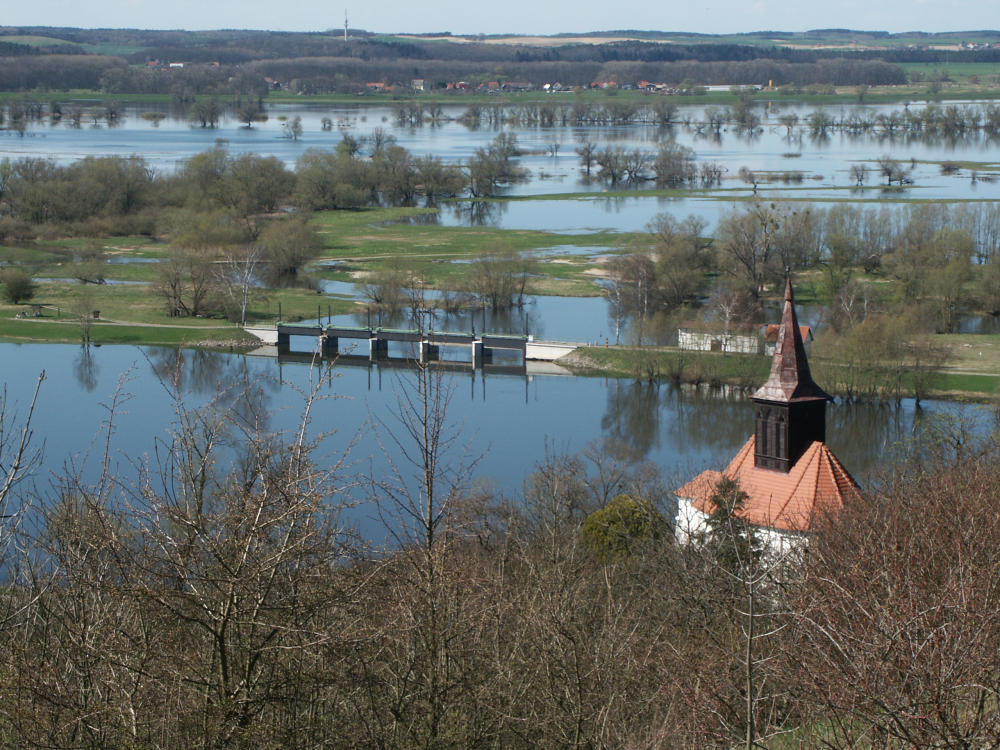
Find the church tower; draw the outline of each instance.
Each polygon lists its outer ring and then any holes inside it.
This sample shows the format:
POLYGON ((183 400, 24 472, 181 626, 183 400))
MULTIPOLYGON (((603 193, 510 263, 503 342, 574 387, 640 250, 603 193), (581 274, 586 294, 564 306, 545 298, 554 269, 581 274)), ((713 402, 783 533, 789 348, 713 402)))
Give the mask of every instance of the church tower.
POLYGON ((813 529, 817 519, 839 511, 850 499, 858 497, 858 485, 825 443, 825 408, 831 397, 812 380, 794 305, 790 279, 786 284, 784 307, 768 380, 752 396, 755 413, 755 431, 723 471, 706 470, 676 490, 678 505, 674 531, 680 541, 686 541, 708 528, 710 516, 717 510, 714 498, 721 479, 735 480, 747 495, 737 515, 764 532, 768 546, 781 551, 798 547, 813 529))
POLYGON ((794 306, 790 277, 786 282, 784 307, 768 380, 751 397, 755 407, 755 440, 754 463, 757 468, 788 473, 813 442, 825 443, 825 406, 832 398, 815 383, 812 379, 794 306))

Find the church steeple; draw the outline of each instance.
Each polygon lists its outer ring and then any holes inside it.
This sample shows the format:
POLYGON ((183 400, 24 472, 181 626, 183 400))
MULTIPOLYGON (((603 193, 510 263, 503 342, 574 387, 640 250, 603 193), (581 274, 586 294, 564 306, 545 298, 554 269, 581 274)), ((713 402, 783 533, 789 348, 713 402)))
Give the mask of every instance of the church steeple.
POLYGON ((825 404, 833 399, 813 381, 795 311, 790 276, 786 282, 784 307, 768 380, 752 395, 756 412, 755 466, 788 473, 813 441, 825 442, 825 404))

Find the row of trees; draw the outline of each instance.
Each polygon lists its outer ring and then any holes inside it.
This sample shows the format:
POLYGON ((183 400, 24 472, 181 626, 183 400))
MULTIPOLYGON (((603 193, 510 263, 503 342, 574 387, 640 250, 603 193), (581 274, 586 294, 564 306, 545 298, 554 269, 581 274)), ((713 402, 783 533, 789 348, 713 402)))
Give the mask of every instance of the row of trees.
MULTIPOLYGON (((411 45, 374 42, 343 50, 346 54, 308 56, 300 54, 273 59, 257 59, 242 65, 223 59, 221 66, 211 64, 226 56, 222 50, 186 50, 181 58, 189 63, 182 69, 163 69, 146 65, 144 59, 133 65, 123 57, 77 54, 28 55, 0 57, 0 91, 56 90, 78 88, 128 94, 164 93, 188 96, 195 94, 229 95, 236 94, 264 95, 268 89, 267 78, 286 82, 290 90, 303 93, 364 92, 366 82, 376 79, 407 87, 415 77, 425 79, 433 88, 444 88, 447 83, 461 80, 481 82, 503 79, 530 82, 536 87, 558 81, 566 85, 587 86, 594 81, 616 81, 622 84, 648 80, 678 85, 686 81, 695 84, 759 84, 771 80, 778 84, 884 85, 906 83, 906 75, 901 67, 880 61, 844 59, 798 62, 767 58, 718 62, 700 62, 690 59, 665 62, 620 60, 559 60, 560 52, 549 49, 538 55, 508 49, 505 45, 482 45, 480 59, 452 59, 472 52, 463 45, 438 45, 428 49, 433 53, 448 52, 444 60, 420 50, 415 59, 397 54, 411 45)), ((148 55, 171 60, 170 50, 152 49, 148 55)))
POLYGON ((712 187, 719 184, 726 169, 716 162, 697 162, 695 153, 691 148, 669 141, 659 147, 655 154, 639 149, 630 149, 609 146, 599 150, 593 142, 586 142, 576 149, 586 175, 590 177, 595 169, 597 177, 612 186, 637 184, 653 180, 659 187, 680 188, 700 183, 703 187, 712 187))
POLYGON ((1000 305, 998 251, 1000 247, 1000 209, 991 204, 964 204, 957 206, 917 204, 895 208, 867 208, 840 204, 827 209, 758 201, 724 215, 710 240, 699 239, 707 225, 693 216, 680 224, 666 214, 649 226, 650 241, 614 262, 608 294, 621 321, 633 316, 645 318, 697 303, 708 290, 709 273, 721 275, 707 307, 730 323, 754 322, 760 318, 760 304, 767 290, 780 283, 788 269, 818 271, 817 291, 828 304, 828 323, 834 330, 850 329, 874 313, 895 307, 910 310, 907 319, 913 332, 955 330, 961 311, 976 308, 992 313, 1000 305), (870 282, 873 274, 892 280, 891 293, 877 292, 870 282))
MULTIPOLYGON (((248 307, 266 286, 271 288, 298 281, 298 274, 303 265, 315 256, 322 244, 315 230, 301 217, 272 221, 265 226, 257 238, 249 242, 239 240, 241 230, 228 225, 229 217, 220 213, 196 215, 183 212, 176 219, 186 225, 173 236, 171 256, 157 266, 156 292, 163 298, 168 313, 173 316, 224 316, 241 323, 246 323, 248 307)), ((92 270, 93 262, 85 267, 92 270)))
MULTIPOLYGON (((487 127, 499 130, 507 126, 536 127, 600 126, 642 124, 663 126, 680 125, 719 138, 727 124, 741 133, 755 134, 765 122, 762 108, 755 105, 753 92, 741 91, 735 106, 707 106, 700 117, 688 110, 682 112, 673 100, 658 96, 650 102, 613 98, 603 102, 576 96, 572 103, 542 102, 514 105, 500 104, 470 105, 456 120, 471 129, 487 127)), ((903 138, 918 140, 967 138, 980 134, 990 137, 1000 134, 1000 107, 992 104, 946 105, 931 103, 924 107, 883 112, 856 107, 835 110, 817 109, 802 117, 795 113, 777 114, 776 121, 790 136, 805 131, 815 138, 825 138, 835 131, 857 137, 874 137, 881 140, 903 138)), ((38 100, 16 99, 0 106, 0 124, 23 134, 30 125, 49 119, 50 123, 79 127, 85 122, 119 124, 122 107, 112 100, 88 109, 53 98, 47 106, 38 100)), ((190 101, 188 120, 204 128, 215 128, 226 112, 249 127, 268 118, 261 95, 242 86, 244 96, 237 94, 231 105, 215 97, 189 98, 179 95, 180 102, 190 101)), ((442 123, 447 117, 440 103, 425 104, 416 100, 395 104, 395 125, 409 127, 442 123)), ((165 115, 151 111, 142 115, 155 121, 165 115)), ((289 123, 286 129, 291 138, 301 136, 301 128, 296 133, 289 123)), ((323 128, 333 129, 331 120, 323 128)))
MULTIPOLYGON (((743 45, 706 37, 685 45, 666 41, 667 34, 651 31, 627 30, 628 40, 620 40, 621 31, 591 32, 589 36, 604 43, 581 46, 573 37, 562 45, 498 44, 484 38, 461 37, 456 44, 441 45, 441 37, 451 37, 450 32, 433 32, 404 39, 388 37, 353 27, 347 40, 336 29, 317 32, 288 32, 245 30, 164 31, 144 29, 93 29, 46 27, 8 27, 9 35, 35 37, 31 44, 6 42, 18 54, 50 54, 63 48, 112 47, 129 49, 128 61, 140 65, 153 58, 233 62, 300 57, 356 57, 364 59, 411 59, 489 60, 497 63, 538 60, 563 60, 570 62, 625 60, 686 60, 719 61, 763 58, 806 63, 835 57, 858 60, 889 59, 898 62, 955 62, 954 46, 967 42, 967 32, 889 34, 880 32, 832 29, 786 34, 786 46, 775 46, 770 31, 745 33, 743 45), (915 37, 921 39, 921 47, 910 43, 915 37), (846 49, 857 44, 861 49, 846 49)), ((997 61, 997 50, 986 47, 997 35, 985 30, 976 39, 988 43, 980 49, 959 51, 959 58, 971 62, 997 61)), ((576 34, 555 35, 553 41, 576 34)))
MULTIPOLYGON (((191 413, 178 395, 178 420, 162 450, 133 483, 116 481, 110 451, 92 483, 67 475, 50 494, 24 485, 32 448, 17 429, 4 431, 4 522, 1 540, 5 575, 0 623, 4 638, 0 737, 16 746, 355 747, 535 746, 752 747, 793 732, 807 745, 846 748, 876 740, 884 746, 990 746, 1000 740, 998 591, 995 584, 1000 528, 993 501, 1000 477, 995 447, 934 459, 878 483, 839 517, 819 519, 806 557, 775 560, 765 555, 755 532, 730 514, 741 503, 739 486, 719 486, 712 533, 683 548, 673 543, 671 497, 655 470, 595 449, 576 457, 553 455, 540 462, 514 499, 470 487, 470 467, 454 462, 458 437, 447 417, 448 385, 425 368, 400 387, 400 421, 376 427, 402 447, 403 459, 360 481, 393 534, 390 550, 371 549, 337 515, 352 499, 347 464, 307 437, 316 400, 308 396, 301 426, 284 436, 268 433, 259 390, 248 384, 191 413)), ((110 403, 109 433, 127 395, 120 392, 110 403)))
POLYGON ((345 134, 336 151, 309 150, 301 157, 294 172, 286 168, 278 158, 246 154, 235 156, 220 146, 192 157, 174 174, 157 174, 142 157, 89 157, 64 167, 46 159, 32 158, 0 161, 0 205, 7 221, 21 221, 32 225, 53 224, 84 224, 96 218, 135 217, 148 210, 176 207, 220 208, 229 212, 243 224, 251 240, 257 236, 257 217, 289 204, 308 210, 363 207, 373 205, 413 205, 421 198, 428 204, 465 192, 474 197, 490 196, 505 186, 524 178, 516 163, 518 152, 515 136, 502 132, 488 147, 479 150, 463 165, 449 165, 434 157, 416 157, 396 144, 392 135, 378 129, 367 144, 345 134), (361 148, 370 146, 369 155, 362 155, 361 148))
POLYGON ((363 297, 377 311, 393 314, 406 311, 411 321, 421 325, 421 314, 431 311, 455 312, 463 309, 488 308, 494 311, 507 310, 525 305, 528 280, 536 270, 536 264, 529 258, 502 245, 496 245, 482 249, 471 259, 465 279, 433 299, 428 296, 426 281, 417 271, 402 264, 393 264, 373 272, 366 277, 363 287, 363 297))
POLYGON ((678 105, 669 99, 659 97, 650 103, 641 101, 612 99, 602 102, 575 96, 571 104, 555 102, 528 103, 515 105, 498 104, 488 105, 473 104, 467 107, 457 120, 469 127, 512 125, 540 127, 579 125, 622 125, 638 123, 660 125, 669 125, 678 121, 678 105))
MULTIPOLYGON (((769 119, 784 129, 789 138, 804 132, 815 138, 826 138, 834 132, 858 138, 905 139, 921 142, 933 139, 961 139, 979 135, 993 137, 1000 133, 1000 108, 992 104, 942 105, 932 102, 925 106, 882 112, 854 106, 840 109, 817 109, 803 116, 792 112, 780 113, 768 119, 762 107, 756 103, 753 92, 740 91, 736 104, 727 107, 713 105, 704 108, 700 116, 689 110, 681 111, 672 99, 658 97, 651 102, 612 98, 605 102, 576 97, 572 103, 534 103, 522 105, 470 105, 457 120, 470 128, 488 127, 498 129, 507 125, 538 127, 647 124, 664 126, 681 125, 696 132, 721 138, 724 128, 731 127, 741 134, 754 135, 769 119)), ((400 124, 412 125, 439 122, 441 114, 410 117, 400 124)))
POLYGON ((836 116, 825 110, 815 110, 800 120, 796 114, 781 115, 778 122, 790 129, 800 124, 804 126, 814 135, 825 135, 832 131, 841 131, 853 135, 872 134, 883 136, 918 135, 959 137, 975 132, 982 132, 990 136, 1000 135, 1000 107, 994 104, 942 105, 932 102, 925 106, 882 112, 853 107, 836 116))
POLYGON ((906 83, 906 75, 902 68, 879 61, 828 59, 817 62, 798 63, 772 59, 738 60, 727 62, 697 62, 689 59, 671 62, 593 61, 569 62, 557 60, 550 54, 549 59, 504 63, 499 70, 495 61, 423 59, 417 67, 410 61, 384 59, 367 61, 337 57, 301 58, 255 62, 245 67, 253 72, 290 83, 293 90, 315 93, 334 90, 345 91, 363 90, 364 81, 378 80, 407 87, 415 76, 424 79, 434 88, 444 87, 445 83, 463 80, 479 84, 502 79, 527 82, 538 88, 547 83, 559 82, 568 86, 588 86, 594 81, 614 81, 622 85, 644 80, 666 83, 678 87, 682 85, 737 84, 760 85, 770 80, 776 84, 881 85, 906 83))

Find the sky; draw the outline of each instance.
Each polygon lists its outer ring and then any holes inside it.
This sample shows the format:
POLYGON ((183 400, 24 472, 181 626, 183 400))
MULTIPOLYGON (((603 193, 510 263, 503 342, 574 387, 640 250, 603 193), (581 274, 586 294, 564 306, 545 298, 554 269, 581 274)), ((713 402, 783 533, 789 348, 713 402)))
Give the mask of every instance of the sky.
POLYGON ((455 34, 546 34, 621 29, 727 33, 767 30, 798 31, 820 28, 843 28, 892 31, 950 31, 1000 28, 999 0, 837 0, 815 3, 808 0, 700 0, 694 2, 639 0, 508 0, 501 2, 458 0, 430 0, 420 3, 409 0, 342 0, 343 5, 307 0, 285 4, 274 0, 172 0, 165 2, 146 0, 35 0, 23 3, 5 2, 0 24, 18 26, 63 26, 93 28, 205 29, 225 28, 314 31, 343 27, 345 8, 353 27, 379 32, 418 33, 449 31, 455 34))

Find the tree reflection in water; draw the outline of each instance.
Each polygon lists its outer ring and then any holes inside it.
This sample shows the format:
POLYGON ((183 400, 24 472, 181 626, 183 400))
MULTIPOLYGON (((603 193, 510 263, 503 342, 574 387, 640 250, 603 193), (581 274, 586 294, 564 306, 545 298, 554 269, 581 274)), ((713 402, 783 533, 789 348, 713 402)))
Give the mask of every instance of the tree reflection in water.
POLYGON ((462 223, 471 226, 499 226, 501 219, 508 209, 506 203, 490 201, 464 201, 451 204, 453 210, 456 216, 462 223))
POLYGON ((710 389, 681 386, 672 386, 664 390, 664 404, 673 415, 671 422, 664 427, 664 436, 677 451, 694 451, 704 453, 716 453, 729 450, 742 444, 752 432, 753 416, 751 404, 745 394, 734 388, 718 388, 710 389))
POLYGON ((661 386, 654 384, 616 380, 610 383, 607 390, 607 404, 605 413, 600 422, 605 438, 615 443, 632 460, 642 460, 658 442, 660 413, 659 404, 659 394, 661 386))
POLYGON ((259 419, 261 415, 271 415, 270 403, 282 388, 279 378, 261 377, 251 372, 247 357, 196 349, 176 349, 164 347, 151 347, 144 350, 154 375, 175 397, 182 398, 186 394, 215 397, 219 404, 235 412, 234 423, 238 423, 241 417, 248 419, 259 419))
POLYGON ((90 344, 82 344, 75 357, 73 371, 75 378, 82 388, 89 393, 94 391, 98 382, 99 369, 90 344))
POLYGON ((200 395, 209 395, 232 385, 234 381, 245 374, 245 363, 243 357, 235 357, 200 349, 186 349, 162 347, 150 347, 144 350, 153 372, 161 381, 173 384, 178 391, 194 393, 200 395))

